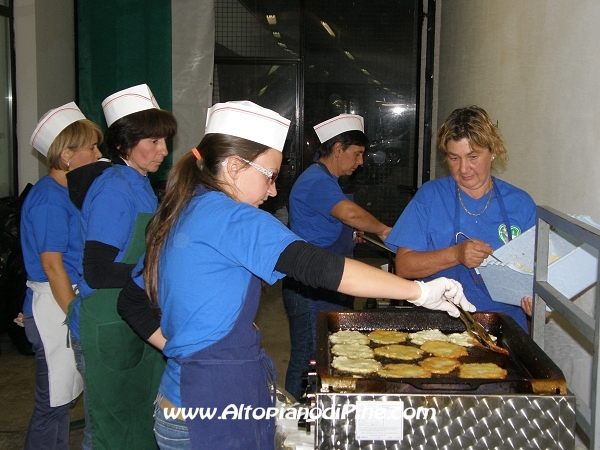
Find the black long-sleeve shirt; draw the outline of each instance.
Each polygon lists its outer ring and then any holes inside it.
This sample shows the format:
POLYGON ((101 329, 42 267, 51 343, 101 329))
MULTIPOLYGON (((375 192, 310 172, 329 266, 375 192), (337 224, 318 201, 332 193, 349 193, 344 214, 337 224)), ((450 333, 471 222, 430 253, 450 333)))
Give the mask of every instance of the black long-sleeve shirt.
MULTIPOLYGON (((343 256, 337 255, 311 244, 301 241, 294 241, 281 253, 275 266, 275 270, 285 274, 308 286, 325 288, 331 290, 337 290, 342 278, 345 260, 343 256)), ((119 295, 117 308, 120 315, 140 337, 146 340, 160 328, 160 323, 144 290, 140 287, 130 278, 119 295)))

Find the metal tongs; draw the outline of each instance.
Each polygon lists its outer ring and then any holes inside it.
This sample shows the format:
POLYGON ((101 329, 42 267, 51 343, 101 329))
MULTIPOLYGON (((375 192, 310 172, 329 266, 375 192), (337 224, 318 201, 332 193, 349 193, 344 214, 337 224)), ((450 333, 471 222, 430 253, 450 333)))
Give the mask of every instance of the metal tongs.
POLYGON ((356 235, 359 237, 364 240, 381 248, 393 254, 395 254, 395 252, 389 248, 384 244, 370 237, 363 234, 364 235, 356 235))
POLYGON ((459 317, 464 324, 468 333, 486 347, 492 350, 505 355, 509 355, 509 351, 497 345, 482 325, 474 319, 471 313, 459 307, 460 315, 459 317))

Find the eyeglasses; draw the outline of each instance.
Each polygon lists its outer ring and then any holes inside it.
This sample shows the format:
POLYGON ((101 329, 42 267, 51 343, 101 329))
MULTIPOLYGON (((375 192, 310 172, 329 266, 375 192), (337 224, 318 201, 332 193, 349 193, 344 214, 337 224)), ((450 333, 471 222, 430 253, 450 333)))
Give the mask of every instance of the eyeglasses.
MULTIPOLYGON (((272 171, 258 164, 238 156, 237 155, 238 158, 257 170, 263 174, 269 179, 271 183, 275 183, 276 179, 277 179, 279 174, 278 171, 272 171)), ((228 160, 226 160, 221 163, 222 165, 226 165, 227 161, 228 160)))

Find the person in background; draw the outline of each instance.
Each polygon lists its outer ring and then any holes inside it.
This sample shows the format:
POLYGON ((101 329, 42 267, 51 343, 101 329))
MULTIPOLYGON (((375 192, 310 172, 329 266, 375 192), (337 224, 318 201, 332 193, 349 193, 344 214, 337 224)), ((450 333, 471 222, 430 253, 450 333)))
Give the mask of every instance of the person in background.
MULTIPOLYGON (((80 284, 80 295, 74 304, 69 324, 78 365, 85 382, 85 396, 88 427, 84 433, 84 448, 112 448, 145 449, 155 445, 152 429, 153 402, 165 362, 159 351, 139 338, 119 316, 117 310, 117 298, 144 250, 144 233, 147 223, 157 209, 157 200, 147 175, 157 170, 168 152, 166 140, 176 135, 177 123, 171 112, 160 109, 149 87, 143 84, 120 91, 103 100, 102 106, 108 127, 104 137, 113 163, 93 180, 84 195, 81 210, 84 245, 82 262, 83 278, 80 284)), ((153 338, 161 339, 160 329, 153 338)))
POLYGON ((430 280, 440 276, 451 277, 461 282, 467 298, 481 311, 506 313, 527 331, 526 316, 521 308, 496 302, 491 298, 482 278, 475 269, 495 250, 534 225, 536 217, 536 205, 530 196, 524 191, 491 175, 492 166, 507 163, 508 157, 503 140, 496 125, 492 123, 486 111, 475 105, 454 110, 438 130, 438 146, 448 165, 450 176, 427 182, 417 192, 399 218, 385 242, 387 246, 396 251, 395 267, 398 275, 406 278, 430 280))
MULTIPOLYGON (((165 196, 148 228, 143 283, 150 300, 162 313, 160 324, 166 341, 163 350, 168 359, 159 390, 155 412, 155 435, 160 448, 269 450, 274 448, 274 419, 210 420, 165 416, 165 411, 177 414, 176 408, 216 408, 219 415, 231 404, 253 409, 273 407, 275 403, 276 376, 271 360, 260 347, 260 333, 253 324, 261 293, 261 279, 271 285, 286 274, 308 285, 336 290, 352 295, 409 299, 416 304, 458 316, 457 304, 470 310, 475 310, 464 297, 459 283, 446 279, 435 280, 428 284, 408 281, 380 270, 326 251, 303 241, 272 215, 258 208, 265 200, 277 194, 275 183, 282 160, 282 151, 290 121, 272 111, 245 101, 215 104, 208 112, 205 135, 199 145, 175 164, 168 177, 165 196)), ((135 283, 127 283, 121 295, 135 297, 147 306, 147 299, 140 296, 135 283)))
POLYGON ((25 440, 25 449, 69 449, 70 408, 83 388, 82 380, 75 366, 73 351, 68 345, 68 329, 65 324, 66 314, 69 305, 75 297, 77 285, 81 277, 80 264, 83 242, 79 222, 79 213, 69 198, 66 174, 71 170, 96 162, 101 156, 98 146, 102 141, 102 132, 98 126, 86 118, 75 103, 72 102, 50 111, 40 119, 31 137, 31 145, 45 157, 49 170, 48 175, 41 178, 29 192, 22 207, 20 229, 21 243, 27 276, 27 288, 23 311, 23 320, 25 331, 35 353, 36 363, 36 387, 34 405, 25 440))
MULTIPOLYGON (((306 241, 340 255, 351 258, 356 241, 353 237, 353 231, 374 233, 383 241, 392 229, 378 220, 371 214, 352 201, 352 196, 343 193, 338 182, 339 176, 350 175, 363 163, 363 155, 370 142, 364 132, 364 120, 360 115, 342 114, 316 125, 314 129, 321 143, 318 160, 300 175, 292 188, 289 199, 289 224, 292 231, 306 241)), ((313 288, 288 277, 283 280, 282 293, 288 318, 291 345, 290 358, 286 374, 285 388, 296 400, 301 397, 303 372, 308 369, 310 360, 315 358, 316 346, 316 318, 319 311, 353 309, 354 298, 331 290, 313 288)))

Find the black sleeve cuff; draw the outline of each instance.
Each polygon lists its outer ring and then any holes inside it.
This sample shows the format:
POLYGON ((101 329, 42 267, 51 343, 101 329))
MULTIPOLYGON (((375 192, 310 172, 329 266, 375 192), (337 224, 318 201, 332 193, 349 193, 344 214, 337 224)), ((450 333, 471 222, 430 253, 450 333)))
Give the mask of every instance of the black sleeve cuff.
POLYGON ((335 291, 337 290, 342 278, 345 262, 345 257, 330 252, 314 245, 301 241, 294 241, 282 252, 276 264, 275 269, 295 279, 305 285, 317 288, 323 288, 335 291))
POLYGON ((83 254, 83 266, 84 278, 87 284, 93 289, 110 288, 122 288, 130 277, 135 264, 128 264, 115 262, 115 259, 119 252, 119 248, 97 241, 86 241, 83 254))
POLYGON ((117 307, 118 313, 142 339, 147 340, 160 326, 160 321, 155 314, 156 310, 153 307, 145 291, 141 288, 130 278, 126 283, 118 298, 117 307))

